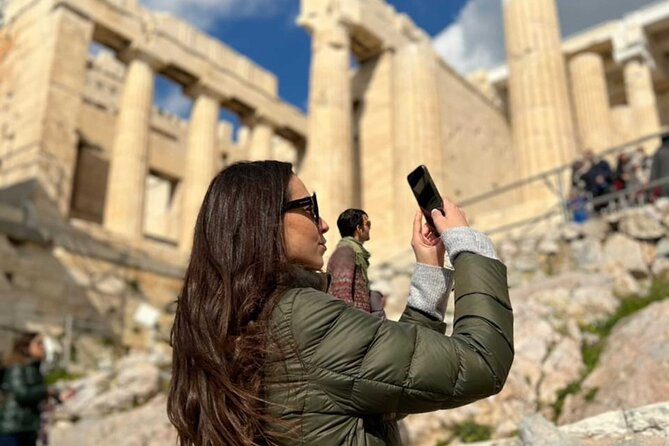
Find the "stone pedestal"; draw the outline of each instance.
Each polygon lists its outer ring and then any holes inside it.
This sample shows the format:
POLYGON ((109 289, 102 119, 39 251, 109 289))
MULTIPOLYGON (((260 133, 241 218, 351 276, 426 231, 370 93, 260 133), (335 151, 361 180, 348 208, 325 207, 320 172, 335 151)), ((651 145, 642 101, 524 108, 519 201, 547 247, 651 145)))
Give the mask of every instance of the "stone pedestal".
POLYGON ((248 140, 248 156, 250 160, 261 160, 274 159, 272 148, 272 138, 274 134, 274 130, 269 122, 261 118, 255 118, 249 132, 250 132, 248 140))
POLYGON ((613 146, 610 107, 603 61, 601 55, 593 52, 583 52, 571 58, 569 65, 573 101, 577 119, 577 125, 580 136, 581 150, 591 150, 598 153, 613 146))
POLYGON ((353 163, 351 83, 349 74, 350 62, 350 41, 347 28, 333 19, 327 18, 314 27, 312 38, 312 51, 309 98, 309 131, 308 148, 303 163, 300 175, 309 189, 318 193, 322 217, 331 224, 335 223, 338 216, 345 209, 352 206, 355 200, 353 185, 354 178, 353 163))
POLYGON ((148 62, 136 57, 129 63, 117 118, 116 135, 111 155, 104 215, 104 225, 108 230, 134 238, 141 238, 143 231, 143 221, 145 186, 147 169, 149 122, 153 97, 154 81, 153 71, 148 62))
POLYGON ((566 79, 565 66, 560 41, 560 33, 555 0, 505 0, 504 13, 509 72, 509 88, 514 146, 525 177, 533 175, 572 161, 575 156, 575 135, 566 79))
MULTIPOLYGON (((637 133, 635 138, 640 138, 660 131, 660 123, 658 112, 651 71, 646 62, 640 58, 633 58, 625 62, 623 70, 627 99, 632 115, 637 133)), ((651 153, 660 145, 660 138, 654 138, 647 141, 642 144, 647 153, 651 153)))
POLYGON ((196 98, 193 106, 189 130, 185 171, 183 182, 181 224, 179 245, 182 250, 187 251, 191 248, 195 223, 204 197, 211 181, 216 173, 216 165, 218 119, 220 107, 216 99, 205 93, 200 93, 196 98))

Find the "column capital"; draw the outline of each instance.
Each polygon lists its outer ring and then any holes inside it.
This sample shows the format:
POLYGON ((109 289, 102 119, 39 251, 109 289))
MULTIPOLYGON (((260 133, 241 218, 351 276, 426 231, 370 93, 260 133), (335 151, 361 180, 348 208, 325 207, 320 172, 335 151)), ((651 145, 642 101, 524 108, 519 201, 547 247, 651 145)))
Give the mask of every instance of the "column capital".
POLYGON ((149 65, 154 72, 159 71, 164 66, 164 62, 159 57, 149 53, 138 46, 132 45, 122 50, 117 53, 117 58, 124 63, 128 64, 135 60, 141 61, 149 65))
POLYGON ((217 89, 210 84, 206 82, 198 82, 188 86, 184 88, 184 94, 194 99, 200 96, 206 96, 211 98, 215 100, 220 103, 227 99, 225 95, 217 89))
POLYGON ((655 62, 650 51, 648 39, 642 26, 632 16, 621 23, 613 36, 613 58, 616 63, 623 64, 632 59, 641 59, 654 69, 655 67, 655 62))
POLYGON ((591 56, 595 56, 603 60, 604 56, 604 55, 597 51, 592 49, 593 48, 586 48, 579 50, 571 54, 569 54, 567 61, 569 62, 575 59, 580 57, 591 56))
POLYGON ((241 119, 244 124, 249 127, 254 127, 257 125, 263 125, 271 127, 276 128, 278 124, 272 119, 267 115, 261 113, 255 112, 257 113, 250 114, 245 116, 241 119))
POLYGON ((350 39, 351 31, 347 23, 343 18, 332 15, 313 15, 305 17, 302 14, 297 20, 298 24, 306 29, 312 36, 312 40, 332 44, 336 46, 348 46, 350 39))

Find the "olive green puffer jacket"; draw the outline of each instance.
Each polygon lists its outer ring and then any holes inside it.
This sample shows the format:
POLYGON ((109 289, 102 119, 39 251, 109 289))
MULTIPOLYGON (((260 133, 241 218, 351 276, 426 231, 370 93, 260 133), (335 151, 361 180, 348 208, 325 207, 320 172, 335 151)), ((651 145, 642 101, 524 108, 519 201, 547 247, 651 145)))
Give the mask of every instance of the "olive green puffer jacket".
POLYGON ((288 346, 281 359, 272 360, 265 377, 265 395, 271 412, 282 420, 281 430, 288 431, 284 445, 355 446, 400 445, 396 414, 412 414, 456 407, 495 394, 502 389, 513 360, 513 317, 507 289, 505 265, 496 260, 466 252, 455 259, 455 314, 453 335, 444 336, 445 324, 409 307, 398 322, 377 319, 313 288, 295 288, 285 294, 274 313, 280 344, 288 346))
POLYGON ((7 367, 2 372, 2 379, 0 383, 0 434, 10 434, 24 432, 38 432, 40 425, 40 414, 39 405, 47 396, 47 387, 39 368, 39 362, 18 363, 7 367))

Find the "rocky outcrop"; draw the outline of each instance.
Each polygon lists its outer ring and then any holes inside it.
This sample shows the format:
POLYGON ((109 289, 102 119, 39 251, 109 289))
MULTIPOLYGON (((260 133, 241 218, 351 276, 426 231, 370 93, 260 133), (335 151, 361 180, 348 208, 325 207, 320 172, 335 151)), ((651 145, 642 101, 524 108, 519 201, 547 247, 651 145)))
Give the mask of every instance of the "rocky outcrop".
POLYGON ((60 420, 54 423, 50 433, 50 444, 57 446, 116 446, 120 445, 129 446, 163 446, 176 444, 176 433, 170 423, 165 412, 166 402, 166 395, 159 395, 141 407, 121 412, 102 418, 86 418, 74 423, 70 421, 60 420))
POLYGON ((121 359, 111 371, 95 373, 84 378, 66 385, 77 390, 76 395, 57 408, 53 416, 53 424, 50 434, 50 444, 57 446, 96 445, 96 446, 115 445, 157 446, 175 442, 175 435, 167 418, 165 410, 166 398, 163 391, 169 378, 166 368, 169 364, 168 350, 156 349, 152 355, 134 354, 121 359))
POLYGON ((669 401, 669 334, 666 323, 669 319, 669 300, 651 305, 640 312, 620 322, 609 337, 600 359, 599 364, 581 385, 582 391, 575 395, 567 398, 560 422, 565 423, 573 422, 618 407, 625 408, 665 401, 669 401))
MULTIPOLYGON (((516 354, 513 366, 504 389, 496 396, 456 409, 406 417, 406 428, 412 445, 432 446, 437 442, 454 437, 466 422, 489 427, 493 438, 508 437, 521 430, 525 417, 541 416, 548 420, 570 423, 605 412, 633 408, 656 402, 669 401, 667 373, 669 358, 666 324, 669 301, 659 302, 620 321, 610 333, 602 334, 600 327, 612 324, 622 302, 628 307, 639 305, 634 300, 648 295, 652 282, 669 278, 669 242, 667 238, 666 209, 649 206, 643 209, 623 212, 608 219, 592 220, 583 225, 572 225, 548 231, 545 236, 518 240, 508 239, 497 243, 498 251, 508 268, 511 298, 514 306, 516 354), (591 356, 600 348, 604 348, 598 359, 591 356)), ((551 444, 535 440, 542 437, 540 425, 525 438, 526 444, 551 444)))
POLYGON ((472 446, 626 446, 665 446, 669 441, 669 403, 662 403, 626 410, 618 410, 609 412, 568 425, 557 427, 552 423, 539 415, 533 415, 523 418, 518 426, 518 437, 508 439, 471 443, 472 446))

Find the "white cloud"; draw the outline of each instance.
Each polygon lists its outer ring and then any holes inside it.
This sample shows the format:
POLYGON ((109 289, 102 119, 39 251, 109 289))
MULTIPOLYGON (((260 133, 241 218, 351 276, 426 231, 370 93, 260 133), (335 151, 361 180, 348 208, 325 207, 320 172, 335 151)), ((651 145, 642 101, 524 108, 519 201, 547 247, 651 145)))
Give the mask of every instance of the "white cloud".
POLYGON ((186 21, 203 30, 209 30, 217 21, 253 17, 269 17, 281 12, 285 6, 286 0, 140 0, 143 5, 153 10, 168 12, 181 19, 186 21))
POLYGON ((189 118, 192 105, 192 100, 182 94, 182 92, 178 89, 171 89, 171 90, 162 95, 157 95, 155 101, 156 106, 169 113, 174 114, 183 118, 189 118))
MULTIPOLYGON (((482 68, 491 68, 504 62, 505 56, 502 9, 502 0, 469 0, 454 23, 435 36, 433 46, 446 62, 463 74, 482 68)), ((573 34, 595 25, 609 20, 621 18, 625 13, 638 9, 658 0, 557 0, 562 32, 565 36, 573 34)))
POLYGON ((479 0, 470 0, 463 8, 455 22, 437 35, 433 41, 433 46, 446 62, 462 73, 467 73, 480 68, 487 68, 497 65, 504 57, 504 47, 501 5, 501 1, 479 0))

